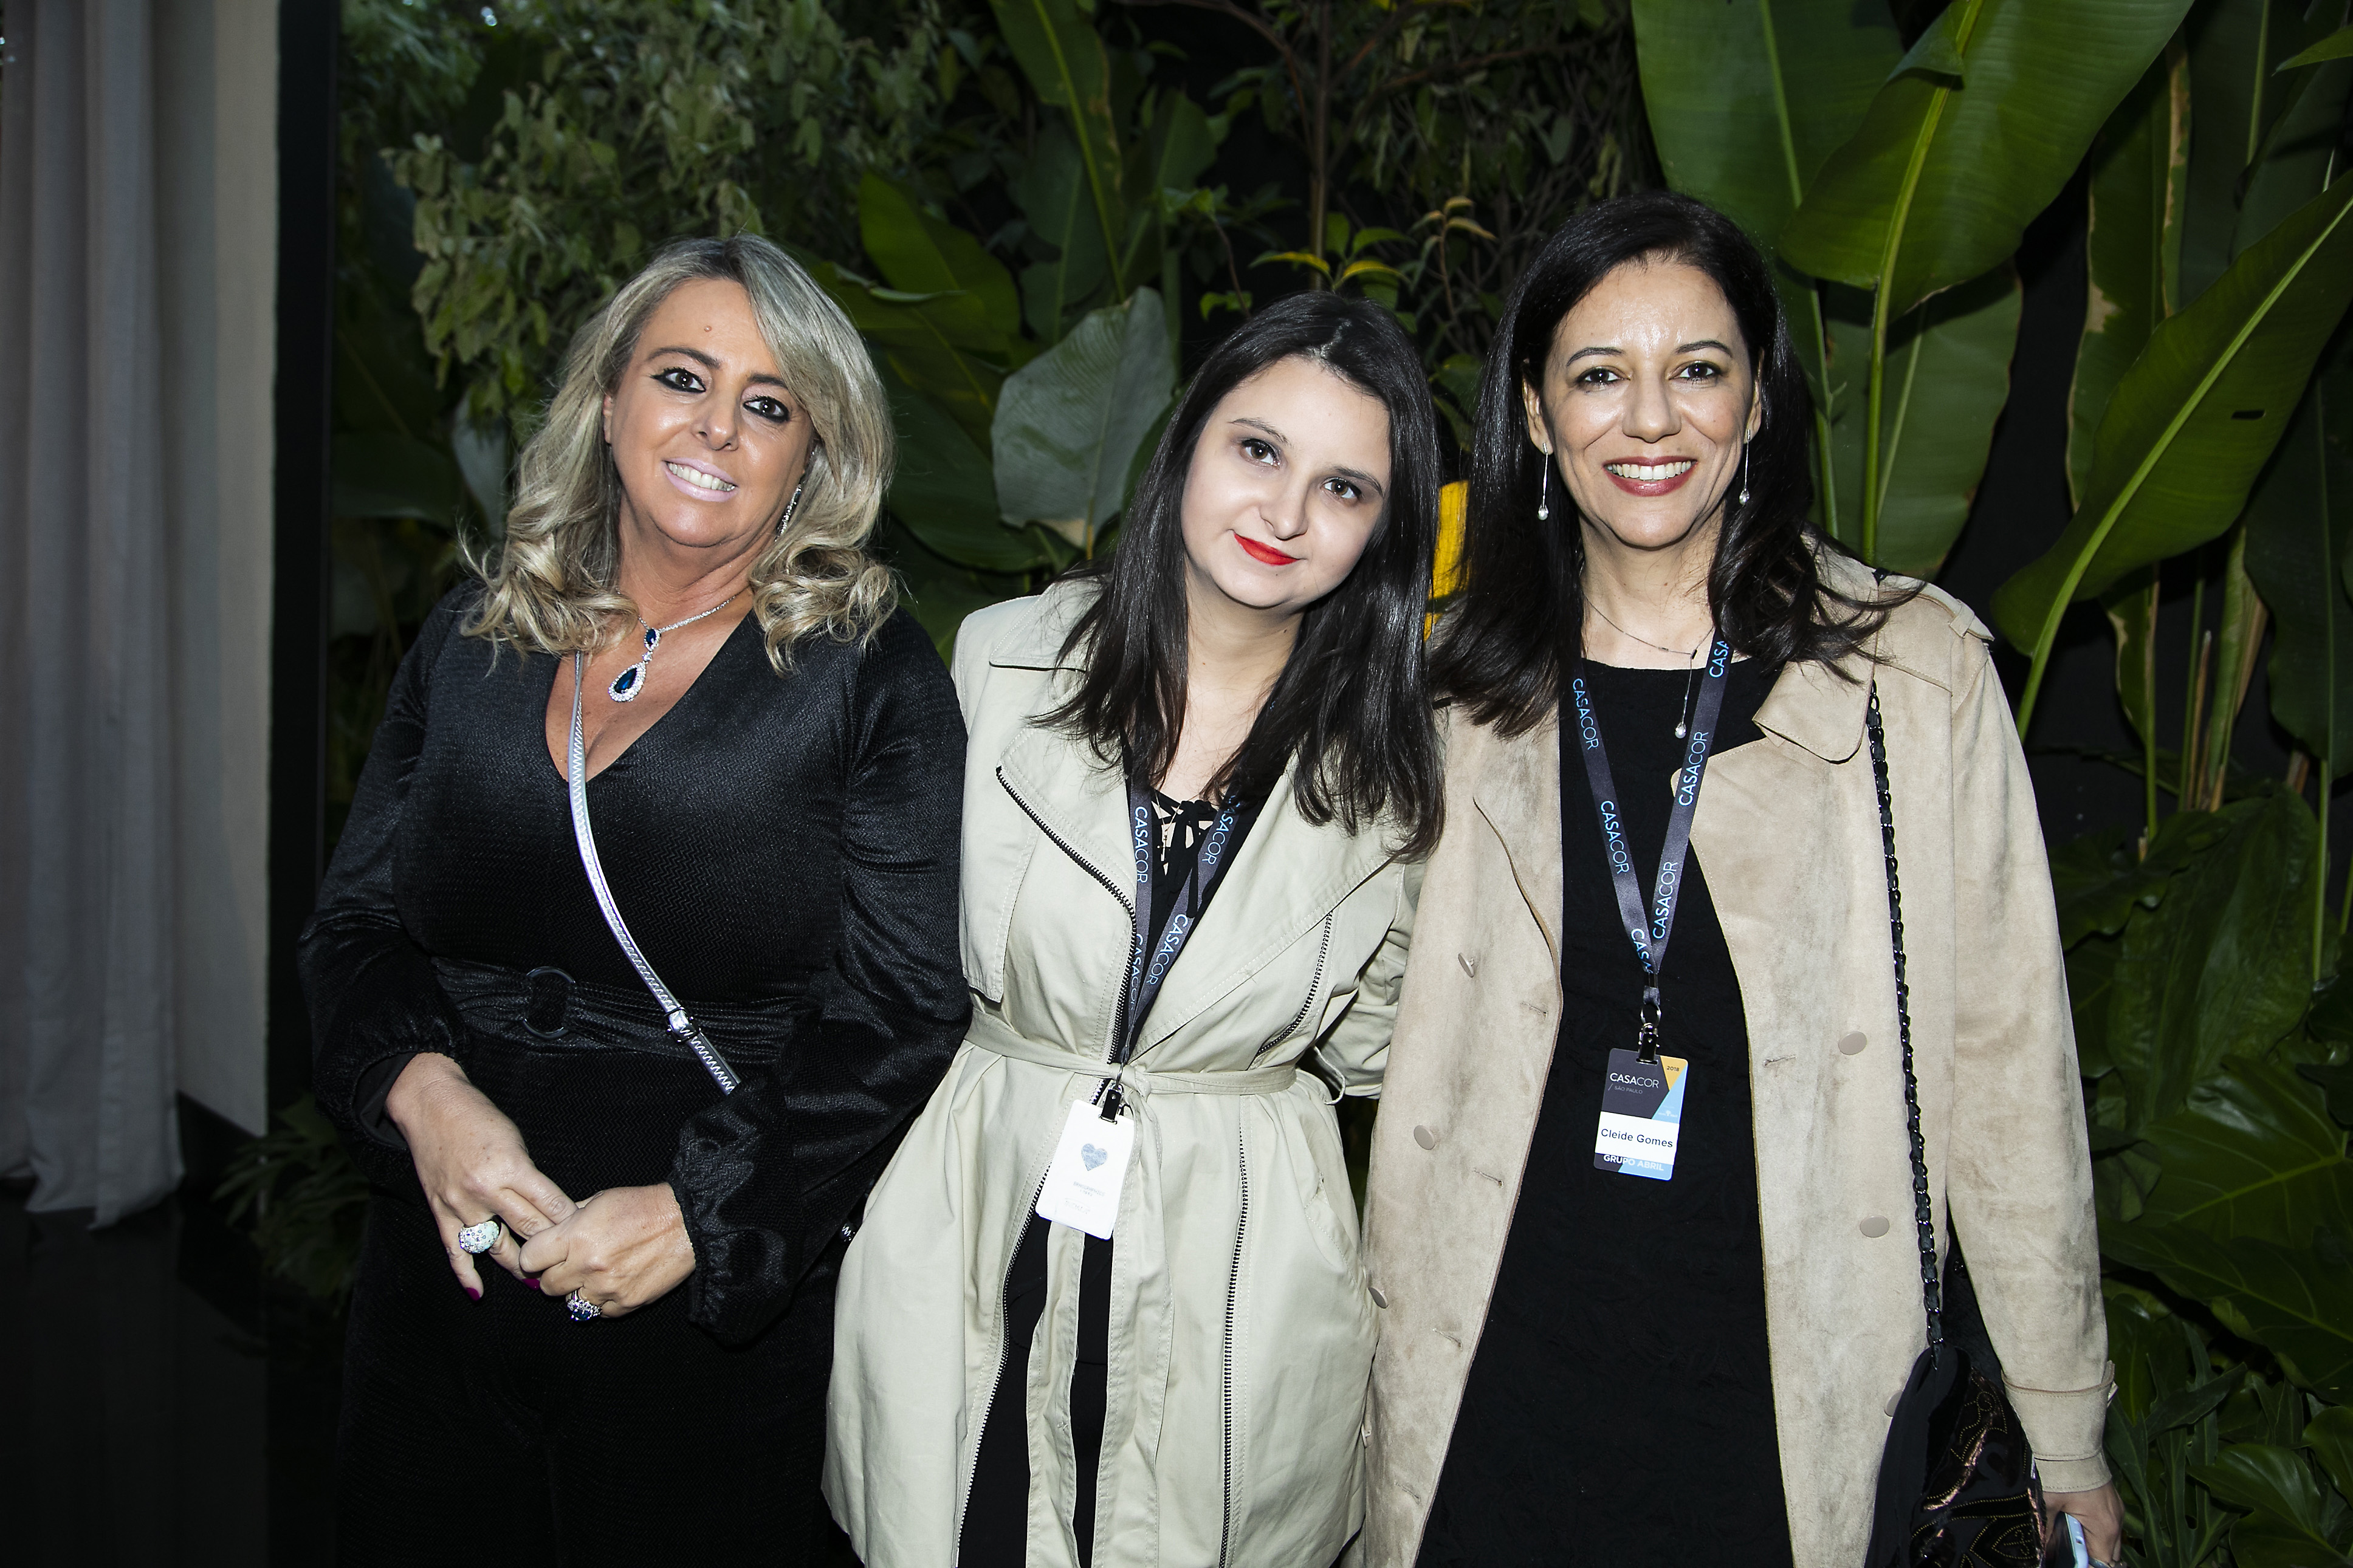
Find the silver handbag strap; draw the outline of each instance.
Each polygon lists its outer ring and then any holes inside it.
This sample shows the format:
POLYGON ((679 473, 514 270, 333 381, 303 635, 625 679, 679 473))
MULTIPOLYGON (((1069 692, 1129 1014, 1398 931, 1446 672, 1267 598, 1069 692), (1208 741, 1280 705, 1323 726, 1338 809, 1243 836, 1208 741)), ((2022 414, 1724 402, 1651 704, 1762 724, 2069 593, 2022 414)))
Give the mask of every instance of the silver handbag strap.
POLYGON ((739 1078, 673 995, 640 952, 617 906, 602 869, 594 837, 587 799, 582 699, 585 678, 585 654, 575 652, 574 663, 575 684, 567 754, 567 778, 571 815, 581 860, 605 920, 635 970, 666 1016, 670 1033, 693 1052, 723 1093, 732 1094, 741 1083, 739 1078))

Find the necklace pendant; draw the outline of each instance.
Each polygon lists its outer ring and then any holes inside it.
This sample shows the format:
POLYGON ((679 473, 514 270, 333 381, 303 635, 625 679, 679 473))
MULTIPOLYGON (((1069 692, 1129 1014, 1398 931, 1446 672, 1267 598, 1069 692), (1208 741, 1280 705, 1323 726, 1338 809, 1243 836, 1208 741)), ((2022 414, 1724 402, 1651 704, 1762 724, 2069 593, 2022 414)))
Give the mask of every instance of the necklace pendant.
POLYGON ((1674 737, 1679 741, 1687 738, 1688 729, 1686 722, 1679 721, 1673 730, 1674 737))
POLYGON ((627 702, 634 699, 640 689, 647 661, 642 660, 620 672, 608 686, 608 697, 616 702, 627 702))
POLYGON ((661 629, 647 625, 643 636, 643 647, 649 656, 658 647, 661 634, 661 629))

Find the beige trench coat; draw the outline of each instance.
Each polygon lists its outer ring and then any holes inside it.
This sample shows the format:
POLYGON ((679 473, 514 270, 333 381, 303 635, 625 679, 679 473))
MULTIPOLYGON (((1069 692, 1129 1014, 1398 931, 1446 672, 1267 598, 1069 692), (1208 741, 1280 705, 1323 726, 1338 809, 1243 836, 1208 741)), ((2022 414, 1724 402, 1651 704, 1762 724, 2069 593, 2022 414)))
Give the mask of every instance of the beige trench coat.
MULTIPOLYGON (((1862 1559, 1889 1407, 1925 1342, 1876 795, 1864 732, 1872 667, 1857 658, 1852 684, 1817 664, 1791 668, 1756 716, 1765 738, 1711 761, 1692 835, 1739 982, 1747 1020, 1771 1377, 1788 1517, 1799 1568, 1846 1568, 1862 1559)), ((1981 626, 1965 607, 1932 588, 1892 616, 1875 646, 1903 889, 1913 1029, 1928 1167, 1941 1237, 1947 1208, 2046 1488, 2084 1489, 2107 1479, 2099 1444, 2109 1388, 2086 1135, 2052 894, 2028 775, 1981 626)), ((1514 742, 1465 724, 1451 732, 1445 835, 1430 865, 1372 1155, 1366 1248, 1381 1322, 1370 1415, 1366 1563, 1400 1568, 1414 1562, 1509 1230, 1560 1018, 1556 931, 1563 905, 1558 734, 1549 721, 1514 742)), ((1870 575, 1841 559, 1829 566, 1848 593, 1869 593, 1870 575)))
MULTIPOLYGON (((1362 1521, 1362 1423, 1374 1329, 1352 1198, 1326 1084, 1293 1065, 1311 1052, 1353 1090, 1376 1090, 1394 1017, 1419 873, 1392 863, 1378 836, 1309 825, 1294 809, 1287 777, 1250 830, 1159 996, 1124 1083, 1141 1123, 1114 1228, 1108 1394, 1092 1561, 1100 1568, 1329 1564, 1362 1521)), ((1130 949, 1134 873, 1123 782, 1063 734, 1031 723, 1072 688, 1058 650, 1085 589, 1064 588, 975 614, 960 631, 954 669, 970 734, 964 828, 963 955, 976 1015, 965 1044, 873 1193, 840 1280, 825 1492, 868 1568, 944 1568, 952 1562, 983 1421, 1027 1416, 1032 1485, 1028 1562, 1035 1568, 1071 1565, 1075 1461, 1066 1398, 1076 1344, 1081 1234, 1052 1228, 1047 1302, 1015 1409, 989 1409, 1002 1353, 1003 1280, 1071 1103, 1092 1094, 1110 1047, 1130 949)))

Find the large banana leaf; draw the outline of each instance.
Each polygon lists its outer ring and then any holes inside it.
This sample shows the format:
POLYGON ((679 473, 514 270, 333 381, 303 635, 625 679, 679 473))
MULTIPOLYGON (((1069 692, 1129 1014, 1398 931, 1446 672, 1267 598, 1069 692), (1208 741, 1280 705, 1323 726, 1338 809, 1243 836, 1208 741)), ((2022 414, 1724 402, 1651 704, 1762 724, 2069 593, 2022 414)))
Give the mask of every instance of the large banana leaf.
POLYGON ((2316 1086, 2284 1068, 2242 1058, 2193 1089, 2183 1110, 2148 1123, 2140 1135, 2164 1169, 2137 1224, 2183 1224, 2219 1237, 2246 1235, 2295 1247, 2307 1246, 2317 1225, 2341 1235, 2353 1235, 2353 1162, 2346 1158, 2346 1133, 2326 1110, 2325 1099, 2316 1086))
MULTIPOLYGON (((2310 813, 2297 798, 2277 790, 2216 813, 2228 826, 2225 837, 2172 878, 2157 907, 2136 911, 2126 929, 2107 1017, 2107 1056, 2133 1084, 2134 1110, 2144 1122, 2184 1109, 2192 1088, 2216 1071, 2227 1058, 2263 1052, 2296 1024, 2309 1000, 2308 883, 2314 827, 2310 813)), ((2173 837, 2204 832, 2214 820, 2200 812, 2179 812, 2165 821, 2154 853, 2173 854, 2173 837)))
POLYGON ((860 179, 859 215, 862 245, 893 289, 912 294, 944 297, 963 294, 976 301, 986 328, 1002 341, 1017 335, 1020 325, 1019 304, 1011 275, 975 237, 923 212, 903 190, 870 170, 860 179))
MULTIPOLYGON (((1644 102, 1666 180, 1672 188, 1707 202, 1732 217, 1768 252, 1825 159, 1851 135, 1903 50, 1883 0, 1637 0, 1632 11, 1644 102)), ((1822 373, 1825 333, 1818 291, 1808 278, 1776 266, 1795 342, 1825 416, 1834 415, 1837 403, 1822 373)), ((1825 517, 1840 515, 1835 503, 1826 497, 1825 517)))
POLYGON ((2094 136, 2176 29, 2190 0, 1953 0, 1875 97, 1859 130, 1827 161, 1781 237, 1782 255, 1815 276, 1883 290, 1891 320, 1933 293, 1983 274, 2014 252, 2027 223, 2050 204, 2079 165, 2094 136))
POLYGON ((2214 288, 2154 332, 2147 349, 2118 385, 2101 425, 2087 499, 2052 549, 2005 584, 1993 601, 1998 625, 2035 660, 2019 711, 2024 730, 2061 616, 2073 600, 2096 595, 2135 568, 2162 560, 2213 538, 2234 521, 2256 475, 2277 442, 2321 349, 2353 296, 2353 181, 2342 181, 2305 205, 2240 258, 2214 288))
POLYGON ((2101 600, 2116 641, 2116 688, 2118 702, 2143 749, 2146 832, 2153 837, 2158 826, 2158 789, 2159 738, 2157 727, 2156 658, 2160 586, 2155 567, 2116 584, 2101 600))
POLYGON ((928 549, 959 566, 1008 574, 1029 572, 1046 563, 1035 540, 1007 526, 999 518, 990 460, 950 416, 887 372, 884 378, 898 441, 898 457, 887 500, 891 512, 928 549))
POLYGON ((1065 110, 1094 211, 1115 297, 1126 293, 1126 283, 1120 267, 1128 213, 1120 188, 1122 161, 1110 99, 1112 75, 1100 37, 1074 0, 990 0, 999 31, 1042 103, 1065 110))
POLYGON ((2182 234, 2190 139, 2189 73, 2187 52, 2176 42, 2150 68, 2109 121, 2092 157, 2086 246, 2087 307, 2070 392, 2068 463, 2071 499, 2080 504, 2092 471, 2096 430, 2116 383, 2141 352, 2153 330, 2179 309, 2182 234))
POLYGON ((1176 380, 1174 353, 1156 291, 1139 288, 1128 304, 1092 311, 1059 343, 1009 378, 993 435, 997 494, 1001 515, 1008 523, 1043 522, 1090 551, 1103 523, 1124 507, 1134 460, 1171 398, 1176 380))
MULTIPOLYGON (((2023 294, 2014 268, 2005 266, 1935 299, 1897 324, 1887 346, 1881 436, 1880 511, 1873 561, 1886 569, 1922 578, 1933 577, 1964 525, 1988 458, 1994 428, 2009 395, 2010 363, 2018 331, 2023 294)), ((1841 496, 1861 496, 1868 421, 1861 397, 1838 399, 1831 425, 1834 471, 1841 496)), ((1841 310, 1831 317, 1827 378, 1837 386, 1860 388, 1868 373, 1873 328, 1841 310)), ((1840 512, 1843 542, 1860 548, 1860 511, 1847 507, 1840 512)), ((1858 297, 1832 289, 1834 305, 1858 297)))
POLYGON ((2295 1381, 2340 1403, 2353 1394, 2353 1261, 2348 1261, 2341 1245, 2299 1248, 2252 1237, 2216 1238, 2189 1226, 2105 1226, 2100 1238, 2103 1253, 2123 1265, 2154 1273, 2171 1289, 2203 1301, 2231 1330, 2272 1350, 2295 1381))
POLYGON ((2353 771, 2353 598, 2348 598, 2348 572, 2353 572, 2353 338, 2345 338, 2332 363, 2316 375, 2248 505, 2245 564, 2277 623, 2269 668, 2272 714, 2311 755, 2331 764, 2333 777, 2353 771))

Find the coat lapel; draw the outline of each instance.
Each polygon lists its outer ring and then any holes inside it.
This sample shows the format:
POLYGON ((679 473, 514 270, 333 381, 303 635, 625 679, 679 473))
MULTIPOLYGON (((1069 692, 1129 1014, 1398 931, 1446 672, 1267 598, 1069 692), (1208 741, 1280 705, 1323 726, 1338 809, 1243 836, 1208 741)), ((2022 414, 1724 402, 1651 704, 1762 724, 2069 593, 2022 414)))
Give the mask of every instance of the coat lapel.
POLYGON ((1027 722, 1003 752, 995 770, 1000 784, 1047 835, 1128 902, 1135 897, 1134 864, 1127 833, 1124 786, 1117 770, 1098 764, 1067 733, 1027 722))
POLYGON ((1519 892, 1542 931, 1556 973, 1560 960, 1559 927, 1564 900, 1559 731, 1556 710, 1517 739, 1489 741, 1490 731, 1457 727, 1457 737, 1478 736, 1487 752, 1471 780, 1473 805, 1503 842, 1519 892))

